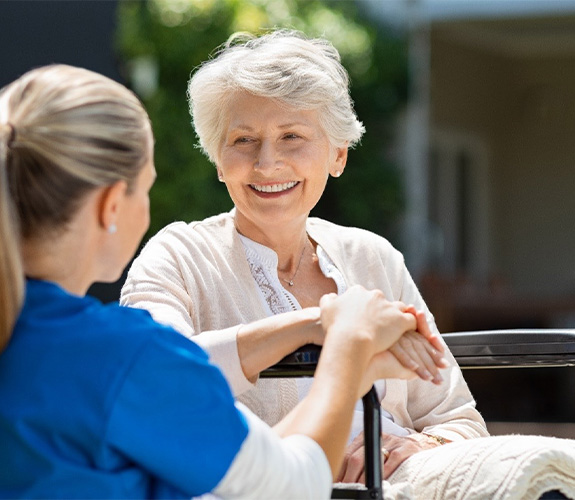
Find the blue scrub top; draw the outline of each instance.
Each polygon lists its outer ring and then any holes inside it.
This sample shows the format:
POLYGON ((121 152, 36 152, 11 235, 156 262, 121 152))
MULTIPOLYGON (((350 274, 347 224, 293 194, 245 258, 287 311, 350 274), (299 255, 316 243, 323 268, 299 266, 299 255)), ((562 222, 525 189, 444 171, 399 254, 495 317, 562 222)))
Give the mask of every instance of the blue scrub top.
POLYGON ((225 474, 248 432, 245 420, 236 408, 228 385, 219 369, 210 363, 206 354, 201 348, 170 328, 159 325, 144 311, 101 303, 94 298, 73 296, 52 283, 28 279, 25 303, 8 347, 0 356, 0 498, 189 498, 212 490, 225 474))

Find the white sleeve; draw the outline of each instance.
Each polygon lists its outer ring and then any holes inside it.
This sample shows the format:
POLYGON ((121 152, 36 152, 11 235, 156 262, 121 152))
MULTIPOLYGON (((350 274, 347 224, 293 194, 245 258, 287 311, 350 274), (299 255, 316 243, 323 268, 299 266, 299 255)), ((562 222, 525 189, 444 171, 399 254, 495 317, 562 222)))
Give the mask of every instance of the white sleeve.
POLYGON ((322 449, 314 440, 304 435, 294 435, 282 439, 267 425, 240 403, 235 404, 244 415, 248 424, 249 432, 233 462, 224 477, 213 491, 214 495, 226 499, 252 499, 273 498, 278 500, 307 499, 329 499, 332 491, 332 478, 330 466, 322 449))

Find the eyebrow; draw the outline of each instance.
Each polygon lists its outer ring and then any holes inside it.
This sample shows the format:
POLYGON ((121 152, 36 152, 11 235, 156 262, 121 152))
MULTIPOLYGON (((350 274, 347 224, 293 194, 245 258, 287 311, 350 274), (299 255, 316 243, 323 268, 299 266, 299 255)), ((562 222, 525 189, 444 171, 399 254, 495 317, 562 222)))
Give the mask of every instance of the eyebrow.
MULTIPOLYGON (((312 125, 306 122, 300 121, 294 121, 296 122, 291 122, 284 124, 278 126, 279 129, 287 129, 291 128, 295 126, 302 126, 308 128, 312 128, 312 125)), ((231 128, 232 131, 238 130, 253 131, 253 127, 251 127, 245 124, 239 124, 231 128)))
POLYGON ((298 121, 300 122, 295 121, 297 122, 292 122, 282 125, 279 126, 280 129, 290 128, 296 126, 300 126, 307 127, 309 128, 313 126, 309 124, 310 123, 298 121))

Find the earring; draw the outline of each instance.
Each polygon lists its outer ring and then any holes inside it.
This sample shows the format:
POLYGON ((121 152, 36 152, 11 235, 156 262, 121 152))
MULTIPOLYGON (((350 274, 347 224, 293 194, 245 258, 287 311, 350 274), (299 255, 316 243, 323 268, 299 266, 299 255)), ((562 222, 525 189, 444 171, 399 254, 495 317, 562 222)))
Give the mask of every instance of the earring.
POLYGON ((109 234, 115 234, 117 232, 117 228, 116 224, 112 223, 107 229, 107 230, 109 234))
POLYGON ((336 170, 334 174, 333 173, 333 177, 337 178, 341 176, 342 172, 340 170, 336 170))

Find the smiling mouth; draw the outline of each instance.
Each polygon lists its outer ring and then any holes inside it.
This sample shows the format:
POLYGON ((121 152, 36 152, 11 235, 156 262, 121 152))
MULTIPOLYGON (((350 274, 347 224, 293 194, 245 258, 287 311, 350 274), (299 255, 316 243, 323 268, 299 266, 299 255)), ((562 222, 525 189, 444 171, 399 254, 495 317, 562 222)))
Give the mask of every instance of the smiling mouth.
POLYGON ((260 185, 249 184, 251 188, 259 192, 268 193, 276 193, 289 190, 296 186, 300 182, 296 181, 284 183, 280 184, 260 185))

